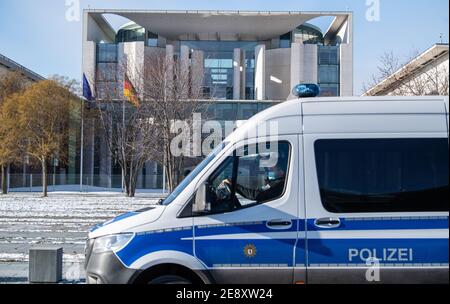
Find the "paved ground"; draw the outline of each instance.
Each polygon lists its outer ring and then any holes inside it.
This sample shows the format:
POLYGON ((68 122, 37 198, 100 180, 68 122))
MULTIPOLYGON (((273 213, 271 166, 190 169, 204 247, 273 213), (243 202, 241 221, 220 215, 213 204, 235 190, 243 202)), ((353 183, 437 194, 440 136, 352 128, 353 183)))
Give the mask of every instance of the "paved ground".
POLYGON ((103 222, 122 213, 143 208, 156 203, 161 195, 155 194, 143 194, 131 199, 117 193, 51 193, 48 198, 42 198, 39 193, 15 193, 0 197, 0 283, 20 283, 26 282, 28 274, 28 251, 33 246, 62 246, 64 251, 64 263, 63 276, 66 282, 78 282, 84 278, 84 271, 82 266, 84 261, 84 246, 88 230, 97 223, 103 222))

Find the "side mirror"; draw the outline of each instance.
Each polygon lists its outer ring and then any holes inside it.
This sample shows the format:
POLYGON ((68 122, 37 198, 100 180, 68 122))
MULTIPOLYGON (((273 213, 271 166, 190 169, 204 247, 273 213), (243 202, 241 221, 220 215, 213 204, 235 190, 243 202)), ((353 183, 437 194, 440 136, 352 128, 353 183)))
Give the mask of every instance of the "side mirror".
POLYGON ((208 183, 202 183, 196 191, 194 204, 192 206, 192 213, 195 214, 202 214, 210 212, 211 208, 210 202, 208 201, 208 197, 207 193, 208 189, 208 183))

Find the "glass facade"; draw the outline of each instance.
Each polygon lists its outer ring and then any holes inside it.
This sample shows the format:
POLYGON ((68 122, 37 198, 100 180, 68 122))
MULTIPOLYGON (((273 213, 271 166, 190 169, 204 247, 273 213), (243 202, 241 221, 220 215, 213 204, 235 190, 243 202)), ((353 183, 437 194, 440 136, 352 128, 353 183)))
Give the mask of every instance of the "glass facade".
POLYGON ((309 24, 300 25, 297 29, 292 32, 292 35, 294 39, 294 41, 303 41, 304 44, 314 44, 323 45, 324 42, 323 35, 319 28, 317 28, 314 26, 309 24))
POLYGON ((123 27, 119 30, 116 36, 116 43, 128 42, 145 41, 145 36, 146 32, 144 28, 135 24, 131 24, 123 27))
POLYGON ((280 36, 280 41, 279 48, 291 48, 291 41, 297 42, 301 42, 305 44, 312 44, 323 45, 324 41, 323 35, 320 29, 312 25, 308 24, 303 24, 291 32, 285 34, 280 36))
POLYGON ((320 87, 321 91, 320 96, 339 96, 340 92, 340 55, 339 46, 330 46, 318 45, 318 83, 320 87))
POLYGON ((117 44, 101 43, 97 45, 97 50, 96 63, 97 67, 96 84, 96 97, 99 99, 117 99, 117 92, 116 88, 117 84, 117 71, 118 53, 118 49, 117 44))
POLYGON ((222 122, 229 121, 247 120, 256 114, 279 103, 280 102, 270 102, 266 101, 262 102, 258 102, 250 101, 246 102, 242 101, 236 102, 215 102, 210 104, 207 109, 207 120, 217 120, 222 122))
POLYGON ((280 37, 280 43, 279 47, 282 48, 290 48, 291 46, 291 40, 292 36, 291 32, 288 33, 281 36, 280 37))
POLYGON ((147 46, 152 47, 157 47, 158 45, 158 35, 154 34, 155 33, 148 32, 147 42, 147 46))
POLYGON ((233 99, 233 92, 234 70, 233 63, 234 49, 239 48, 244 51, 246 60, 245 64, 246 68, 246 99, 254 99, 254 50, 257 44, 256 42, 236 41, 181 41, 179 45, 188 47, 192 50, 200 50, 204 52, 204 65, 205 69, 204 80, 204 91, 205 97, 212 98, 219 100, 228 100, 233 99))

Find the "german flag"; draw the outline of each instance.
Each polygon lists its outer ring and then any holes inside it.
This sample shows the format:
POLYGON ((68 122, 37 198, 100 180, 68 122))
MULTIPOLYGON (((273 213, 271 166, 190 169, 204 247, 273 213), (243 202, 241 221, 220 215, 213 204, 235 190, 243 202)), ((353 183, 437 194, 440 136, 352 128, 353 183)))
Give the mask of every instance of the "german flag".
POLYGON ((129 75, 125 75, 124 86, 124 96, 128 99, 130 103, 137 107, 139 107, 140 103, 136 93, 136 91, 128 76, 129 75))

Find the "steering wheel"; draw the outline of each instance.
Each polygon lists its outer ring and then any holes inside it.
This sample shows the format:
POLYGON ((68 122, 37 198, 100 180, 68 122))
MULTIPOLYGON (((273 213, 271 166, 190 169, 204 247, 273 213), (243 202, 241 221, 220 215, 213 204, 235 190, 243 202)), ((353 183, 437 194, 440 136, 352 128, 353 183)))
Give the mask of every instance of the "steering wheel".
POLYGON ((228 199, 231 195, 231 189, 228 183, 224 183, 226 182, 224 181, 216 188, 214 188, 214 192, 215 192, 218 199, 223 200, 228 199))

